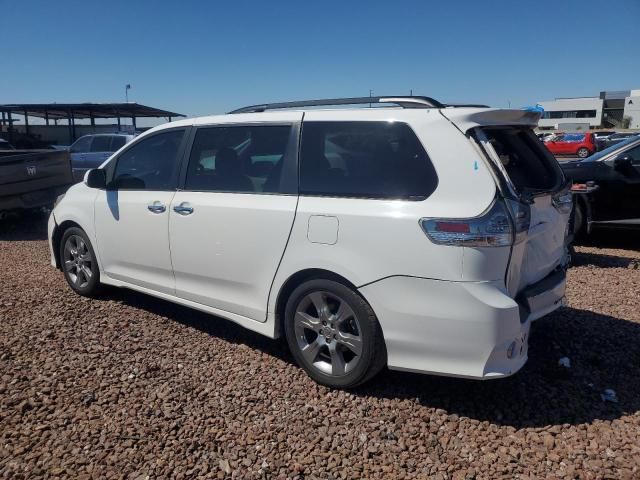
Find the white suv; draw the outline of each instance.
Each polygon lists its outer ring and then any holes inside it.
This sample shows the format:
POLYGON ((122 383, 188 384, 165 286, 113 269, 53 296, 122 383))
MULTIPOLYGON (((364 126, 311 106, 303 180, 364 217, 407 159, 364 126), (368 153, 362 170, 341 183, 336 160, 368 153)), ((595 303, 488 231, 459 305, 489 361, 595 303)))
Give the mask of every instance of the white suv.
POLYGON ((447 106, 427 97, 368 97, 259 105, 220 115, 169 123, 145 132, 69 190, 54 209, 48 223, 52 264, 62 270, 71 288, 81 295, 94 295, 101 284, 131 288, 222 317, 270 337, 285 336, 296 360, 318 382, 335 387, 351 387, 372 378, 385 364, 392 369, 485 379, 512 375, 526 363, 530 322, 558 308, 564 301, 567 226, 572 202, 558 164, 530 130, 537 125, 538 113, 467 106, 447 106), (317 109, 321 105, 359 105, 373 103, 377 108, 317 109))

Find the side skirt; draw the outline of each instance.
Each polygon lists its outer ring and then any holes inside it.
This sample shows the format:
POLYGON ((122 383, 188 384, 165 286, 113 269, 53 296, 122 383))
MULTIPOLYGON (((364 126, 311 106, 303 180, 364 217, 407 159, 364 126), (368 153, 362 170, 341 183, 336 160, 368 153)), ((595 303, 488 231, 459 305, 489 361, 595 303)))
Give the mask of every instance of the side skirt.
MULTIPOLYGON (((172 295, 156 291, 118 280, 113 279, 105 275, 101 271, 101 282, 105 284, 121 288, 126 288, 146 294, 181 305, 229 320, 247 329, 271 338, 276 338, 275 327, 274 317, 270 314, 265 322, 261 322, 236 314, 201 304, 172 295)), ((216 321, 213 317, 211 321, 216 321)))

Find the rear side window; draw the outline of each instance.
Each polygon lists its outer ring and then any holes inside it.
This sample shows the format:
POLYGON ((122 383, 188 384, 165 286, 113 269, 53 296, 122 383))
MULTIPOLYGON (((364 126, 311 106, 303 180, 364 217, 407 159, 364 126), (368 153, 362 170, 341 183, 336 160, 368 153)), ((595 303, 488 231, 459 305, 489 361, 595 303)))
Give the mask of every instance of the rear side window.
POLYGON ((110 150, 111 144, 111 137, 106 135, 102 136, 95 136, 91 144, 90 152, 108 152, 112 150, 110 150))
POLYGON ((91 144, 92 137, 88 136, 84 136, 79 139, 72 145, 70 149, 71 153, 84 153, 88 152, 91 144))
POLYGON ((534 133, 529 129, 507 127, 509 128, 491 128, 483 130, 490 144, 499 158, 512 183, 518 191, 528 190, 539 191, 546 191, 560 187, 562 175, 556 160, 543 144, 538 141, 534 133))
POLYGON ((123 136, 113 136, 111 142, 111 146, 110 151, 116 152, 114 151, 116 151, 125 145, 127 139, 123 136))
POLYGON ((433 166, 418 138, 407 124, 395 122, 356 122, 304 122, 302 134, 300 178, 300 190, 302 194, 352 197, 424 199, 436 189, 437 177, 433 166))
POLYGON ((185 130, 172 130, 144 138, 126 150, 117 157, 113 178, 109 185, 109 189, 128 190, 166 190, 174 188, 174 180, 179 164, 177 157, 185 130))
POLYGON ((284 159, 292 128, 288 125, 263 125, 261 126, 226 126, 202 128, 197 131, 190 156, 185 183, 185 190, 247 193, 280 192, 281 180, 284 159))

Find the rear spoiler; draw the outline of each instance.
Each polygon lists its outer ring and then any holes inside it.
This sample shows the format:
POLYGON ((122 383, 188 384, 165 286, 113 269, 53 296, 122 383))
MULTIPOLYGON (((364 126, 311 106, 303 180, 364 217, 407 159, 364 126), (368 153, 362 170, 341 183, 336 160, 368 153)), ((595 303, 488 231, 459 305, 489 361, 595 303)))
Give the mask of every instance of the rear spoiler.
POLYGON ((473 128, 487 126, 524 126, 532 128, 536 127, 541 116, 540 112, 510 109, 491 109, 469 108, 462 108, 448 109, 439 109, 443 116, 449 120, 464 133, 473 128))

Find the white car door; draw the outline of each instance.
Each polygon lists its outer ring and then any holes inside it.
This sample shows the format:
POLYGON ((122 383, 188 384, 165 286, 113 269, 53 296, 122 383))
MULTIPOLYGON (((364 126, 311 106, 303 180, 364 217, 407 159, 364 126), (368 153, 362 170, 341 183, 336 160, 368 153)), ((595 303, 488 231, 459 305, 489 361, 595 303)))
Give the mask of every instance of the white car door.
POLYGON ((266 320, 268 298, 272 282, 286 246, 294 219, 297 201, 297 147, 301 113, 288 111, 283 122, 276 124, 228 125, 204 126, 196 130, 186 169, 183 173, 184 185, 173 198, 169 215, 170 246, 176 285, 176 296, 262 322, 266 320))
POLYGON ((99 192, 95 201, 95 226, 98 249, 104 274, 114 279, 157 291, 174 294, 174 284, 169 247, 168 227, 169 217, 169 206, 175 193, 181 153, 184 147, 185 129, 170 129, 142 137, 110 162, 107 166, 107 189, 99 192))

